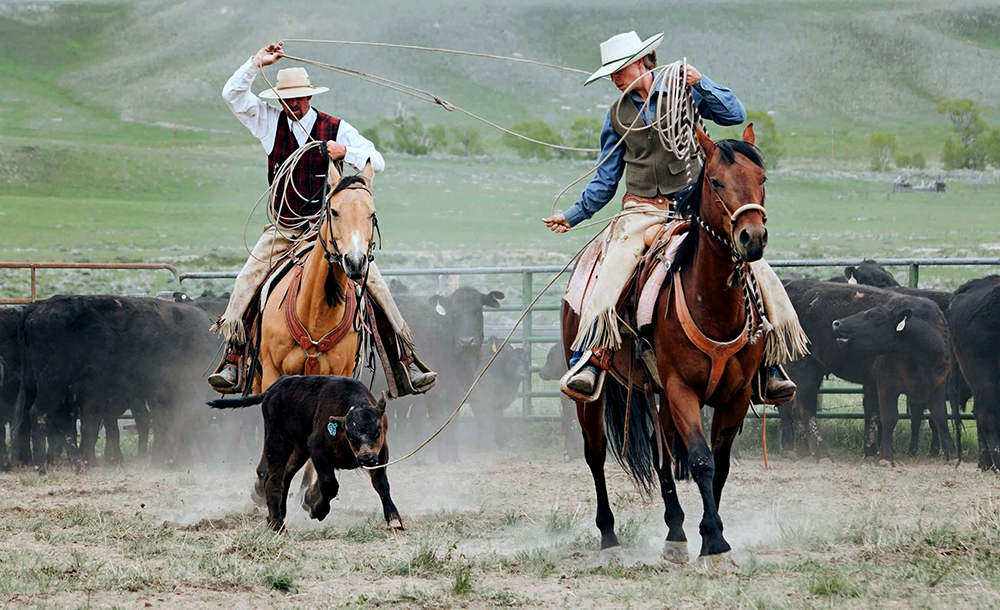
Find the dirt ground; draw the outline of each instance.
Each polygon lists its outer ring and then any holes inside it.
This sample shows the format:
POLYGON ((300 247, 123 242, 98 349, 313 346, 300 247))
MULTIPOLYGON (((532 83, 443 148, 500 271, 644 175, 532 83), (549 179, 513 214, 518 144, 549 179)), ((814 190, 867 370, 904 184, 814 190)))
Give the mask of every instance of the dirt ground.
MULTIPOLYGON (((341 494, 324 523, 311 521, 292 499, 288 534, 276 537, 264 529, 264 512, 249 501, 253 463, 230 464, 218 471, 165 472, 139 466, 74 473, 63 466, 42 478, 25 468, 0 476, 0 599, 5 605, 34 607, 245 608, 493 607, 764 608, 994 608, 1000 605, 1000 479, 965 463, 957 470, 935 461, 912 459, 891 469, 846 458, 827 466, 772 456, 766 471, 760 457, 745 451, 724 492, 721 515, 740 570, 735 574, 703 572, 695 566, 664 565, 659 558, 665 531, 662 501, 641 497, 613 461, 606 468, 619 533, 627 554, 624 563, 599 564, 593 483, 584 461, 564 462, 560 449, 463 454, 460 463, 440 466, 431 450, 389 470, 392 494, 408 529, 398 534, 387 531, 367 475, 341 471, 341 494)), ((699 553, 701 506, 694 484, 680 485, 691 555, 699 553)))

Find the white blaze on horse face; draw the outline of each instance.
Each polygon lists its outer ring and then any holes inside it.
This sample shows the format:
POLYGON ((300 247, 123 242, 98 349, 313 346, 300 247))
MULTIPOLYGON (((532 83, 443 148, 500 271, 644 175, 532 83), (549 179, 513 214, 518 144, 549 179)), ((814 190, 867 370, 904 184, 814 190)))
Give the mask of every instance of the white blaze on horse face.
POLYGON ((354 246, 354 250, 358 255, 362 254, 360 243, 361 236, 359 231, 354 231, 351 236, 353 245, 354 246))

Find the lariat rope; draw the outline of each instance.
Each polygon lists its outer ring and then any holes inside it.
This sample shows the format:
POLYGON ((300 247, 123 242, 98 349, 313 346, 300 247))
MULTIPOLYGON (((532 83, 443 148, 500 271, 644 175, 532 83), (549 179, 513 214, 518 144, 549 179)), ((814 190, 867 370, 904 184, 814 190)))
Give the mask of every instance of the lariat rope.
MULTIPOLYGON (((666 150, 687 161, 687 178, 691 180, 691 157, 700 151, 694 134, 696 123, 702 123, 686 83, 687 63, 686 59, 653 69, 653 85, 637 115, 616 144, 592 169, 565 187, 552 202, 552 213, 560 198, 571 188, 599 169, 622 144, 626 136, 635 131, 653 130, 666 150), (653 98, 657 100, 654 122, 637 126, 640 119, 648 113, 653 98)), ((458 111, 512 136, 546 147, 575 152, 599 152, 599 149, 569 147, 541 141, 512 131, 451 103, 428 91, 381 77, 319 61, 283 54, 289 59, 360 79, 438 105, 449 111, 458 111)), ((409 453, 385 464, 363 468, 374 470, 397 464, 413 456, 440 435, 459 413, 474 389, 509 341, 518 327, 537 302, 601 234, 602 230, 589 239, 535 297, 527 306, 457 406, 437 431, 409 453)), ((289 178, 302 157, 308 150, 326 144, 311 137, 281 98, 277 96, 288 116, 292 117, 311 141, 300 147, 281 165, 269 188, 255 203, 251 215, 265 196, 269 196, 268 218, 275 221, 282 216, 289 182, 296 194, 305 199, 289 178), (279 188, 283 188, 276 219, 271 217, 279 188)), ((506 60, 583 73, 584 71, 524 59, 436 48, 365 42, 307 39, 286 39, 286 41, 377 46, 441 52, 506 60)), ((296 231, 313 223, 317 217, 298 215, 286 210, 293 218, 293 224, 273 222, 276 228, 281 224, 296 231)), ((624 210, 609 219, 580 224, 567 230, 579 230, 601 224, 608 226, 620 216, 649 212, 624 210)), ((621 104, 644 76, 645 72, 628 86, 615 107, 616 117, 620 123, 621 104)), ((745 303, 749 304, 747 280, 741 276, 744 284, 745 303)), ((260 72, 271 90, 276 92, 261 66, 260 72)), ((675 217, 672 212, 663 211, 664 220, 675 217)), ((759 298, 755 281, 749 291, 759 298)), ((305 231, 294 242, 302 241, 305 231)), ((246 246, 246 226, 243 238, 246 246)))

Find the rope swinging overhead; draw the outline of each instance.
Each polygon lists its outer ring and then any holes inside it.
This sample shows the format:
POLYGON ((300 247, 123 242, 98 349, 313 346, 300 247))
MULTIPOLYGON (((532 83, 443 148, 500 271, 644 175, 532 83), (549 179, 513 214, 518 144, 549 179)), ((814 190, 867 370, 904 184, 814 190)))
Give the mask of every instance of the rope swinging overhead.
MULTIPOLYGON (((665 149, 681 158, 690 160, 699 150, 695 134, 695 125, 701 121, 686 82, 687 63, 686 59, 652 69, 653 85, 636 118, 629 126, 625 135, 635 131, 653 130, 665 149), (642 116, 648 116, 652 99, 658 100, 652 123, 638 125, 642 116)), ((541 141, 510 130, 449 102, 429 91, 357 70, 311 59, 284 54, 285 58, 363 80, 439 106, 450 112, 457 111, 507 134, 535 144, 559 150, 595 153, 601 149, 572 147, 541 141)), ((408 454, 382 465, 364 468, 370 470, 384 468, 408 459, 421 450, 442 432, 456 417, 478 383, 500 353, 508 344, 517 328, 537 302, 600 235, 601 230, 587 241, 551 279, 524 310, 462 399, 438 430, 408 454)), ((357 41, 289 38, 281 42, 291 42, 369 46, 445 53, 517 62, 583 74, 589 73, 582 70, 520 58, 440 48, 357 41)), ((268 216, 271 221, 276 201, 283 201, 291 180, 284 180, 284 188, 279 190, 280 177, 290 176, 304 154, 308 151, 324 144, 309 136, 309 142, 295 151, 280 167, 271 186, 256 202, 247 221, 265 197, 269 198, 268 216)), ((624 135, 612 150, 585 174, 565 187, 553 200, 552 211, 563 194, 601 167, 625 140, 624 135)), ((606 226, 619 217, 635 213, 623 210, 610 218, 579 224, 569 230, 580 230, 598 225, 606 226)), ((296 216, 292 222, 295 229, 307 227, 316 221, 316 216, 296 216)), ((638 77, 622 94, 622 98, 629 95, 643 77, 638 77)), ((274 92, 274 87, 261 70, 268 87, 274 92)), ((672 212, 662 211, 665 221, 672 217, 672 212)), ((295 117, 278 96, 289 117, 295 117)), ((689 160, 687 169, 689 182, 691 177, 689 160)))

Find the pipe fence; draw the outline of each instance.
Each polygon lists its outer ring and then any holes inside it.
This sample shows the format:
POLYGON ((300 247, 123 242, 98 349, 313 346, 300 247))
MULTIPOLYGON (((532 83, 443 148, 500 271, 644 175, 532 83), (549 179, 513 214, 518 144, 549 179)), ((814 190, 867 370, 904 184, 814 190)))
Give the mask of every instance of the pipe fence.
MULTIPOLYGON (((484 310, 492 315, 524 311, 534 297, 535 275, 546 275, 546 279, 562 270, 562 266, 450 267, 427 269, 379 269, 385 277, 410 277, 519 275, 521 279, 521 305, 505 305, 498 309, 484 310)), ((769 260, 770 265, 777 269, 813 268, 856 266, 867 260, 872 260, 885 267, 907 267, 907 286, 918 288, 921 267, 1000 266, 1000 258, 969 257, 961 258, 801 259, 769 260)), ((532 362, 534 344, 550 345, 560 341, 558 322, 554 325, 536 324, 535 313, 558 312, 561 308, 562 283, 557 283, 552 290, 552 302, 536 304, 524 319, 520 334, 512 338, 511 342, 521 344, 532 362)), ((524 421, 546 421, 559 420, 558 416, 534 415, 533 400, 558 398, 562 396, 558 391, 536 389, 535 378, 541 367, 533 365, 528 379, 523 383, 520 391, 521 413, 517 419, 524 421)), ((179 282, 198 279, 235 279, 237 271, 183 272, 179 277, 179 282)), ((819 393, 839 395, 861 394, 861 386, 849 384, 828 385, 825 381, 819 393)), ((820 411, 819 417, 833 419, 864 419, 861 412, 820 411)), ((506 335, 511 325, 488 324, 487 330, 506 335)), ((963 419, 973 419, 972 414, 963 414, 963 419)), ((768 414, 777 417, 777 412, 769 409, 768 414)), ((565 275, 568 281, 572 267, 565 275)), ((899 416, 904 419, 910 417, 904 413, 899 416)))

